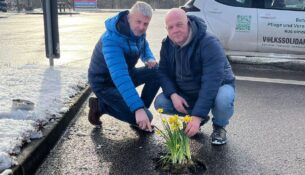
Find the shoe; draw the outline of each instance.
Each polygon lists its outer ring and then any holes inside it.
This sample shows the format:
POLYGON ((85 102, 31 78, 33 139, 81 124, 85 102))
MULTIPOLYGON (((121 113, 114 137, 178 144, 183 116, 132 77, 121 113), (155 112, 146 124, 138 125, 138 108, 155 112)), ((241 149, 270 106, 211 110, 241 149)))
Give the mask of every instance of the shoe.
POLYGON ((207 116, 201 121, 200 126, 202 126, 207 123, 210 119, 210 116, 207 116))
POLYGON ((103 123, 100 121, 100 117, 103 113, 99 111, 98 104, 98 99, 94 97, 90 97, 89 100, 89 109, 90 107, 88 117, 89 122, 93 125, 97 125, 99 126, 103 123))
POLYGON ((226 143, 227 142, 226 133, 226 129, 225 131, 224 127, 220 127, 220 126, 213 125, 213 133, 211 135, 211 143, 214 145, 222 145, 226 143))

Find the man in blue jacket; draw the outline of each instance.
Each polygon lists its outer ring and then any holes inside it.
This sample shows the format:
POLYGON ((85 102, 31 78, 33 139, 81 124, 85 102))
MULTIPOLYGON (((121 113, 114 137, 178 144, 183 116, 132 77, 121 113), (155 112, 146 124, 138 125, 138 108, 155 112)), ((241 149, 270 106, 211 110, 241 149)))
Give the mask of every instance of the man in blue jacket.
POLYGON ((192 121, 187 124, 185 131, 190 138, 200 131, 200 126, 209 120, 208 112, 212 109, 213 119, 213 132, 211 136, 211 140, 212 144, 221 145, 227 143, 225 126, 228 124, 230 118, 233 114, 235 93, 235 78, 220 42, 213 36, 206 32, 206 26, 203 20, 194 16, 187 16, 185 12, 181 9, 170 9, 165 19, 168 36, 163 40, 160 55, 160 62, 159 69, 161 76, 160 80, 163 91, 155 100, 155 108, 163 108, 164 113, 187 115, 191 115, 192 121))
POLYGON ((152 9, 150 5, 144 2, 137 1, 130 10, 124 11, 113 17, 106 20, 105 24, 106 28, 106 32, 101 37, 95 47, 91 60, 88 72, 88 77, 90 86, 97 98, 91 97, 89 100, 89 106, 90 108, 88 118, 89 122, 94 125, 101 125, 100 116, 104 114, 108 114, 118 119, 136 126, 143 130, 152 131, 151 125, 152 115, 148 109, 152 102, 160 86, 157 76, 157 64, 146 39, 146 31, 152 16, 152 9), (144 67, 136 68, 135 66, 139 58, 147 65, 144 67), (144 86, 140 97, 135 87, 144 84, 144 86))

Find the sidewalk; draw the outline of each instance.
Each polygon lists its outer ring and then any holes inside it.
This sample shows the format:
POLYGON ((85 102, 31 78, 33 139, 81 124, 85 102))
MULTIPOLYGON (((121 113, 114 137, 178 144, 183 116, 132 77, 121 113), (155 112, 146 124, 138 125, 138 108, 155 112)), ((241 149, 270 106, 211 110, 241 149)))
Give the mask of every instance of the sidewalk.
POLYGON ((33 168, 37 167, 52 148, 69 123, 77 113, 82 104, 87 98, 90 93, 90 89, 86 86, 87 80, 87 70, 70 65, 51 67, 44 65, 28 65, 14 67, 9 65, 1 67, 1 71, 0 78, 2 82, 0 86, 0 172, 6 169, 13 168, 14 174, 33 174, 33 168))
POLYGON ((57 143, 57 142, 65 131, 70 122, 72 121, 79 111, 84 102, 86 101, 92 90, 87 86, 78 96, 73 98, 75 100, 72 104, 67 112, 63 115, 61 119, 50 124, 45 128, 44 128, 42 132, 44 136, 43 139, 35 140, 28 145, 24 147, 22 152, 18 155, 17 160, 19 165, 13 167, 12 171, 14 175, 33 175, 38 167, 42 163, 45 158, 57 143))

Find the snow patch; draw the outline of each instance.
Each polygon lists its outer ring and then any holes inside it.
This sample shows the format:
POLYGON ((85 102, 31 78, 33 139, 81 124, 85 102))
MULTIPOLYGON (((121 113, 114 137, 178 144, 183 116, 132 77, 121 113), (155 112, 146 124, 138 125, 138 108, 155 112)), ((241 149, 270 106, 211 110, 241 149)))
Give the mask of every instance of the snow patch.
POLYGON ((68 111, 72 101, 71 99, 78 94, 86 87, 87 81, 87 70, 85 67, 84 69, 68 67, 63 66, 51 67, 43 65, 26 65, 19 67, 5 67, 1 68, 0 73, 1 84, 0 85, 0 172, 14 165, 14 155, 20 153, 22 146, 26 143, 31 142, 32 139, 38 139, 44 136, 40 130, 40 129, 52 120, 62 117, 63 114, 68 111), (34 107, 27 108, 18 106, 16 109, 16 104, 12 104, 14 99, 20 99, 32 102, 34 107))
MULTIPOLYGON (((14 159, 13 157, 12 157, 8 154, 4 152, 1 152, 0 150, 0 171, 2 171, 6 169, 11 167, 12 165, 16 165, 17 163, 14 159)), ((7 171, 5 171, 2 173, 0 174, 2 175, 6 174, 10 172, 8 169, 7 171)))

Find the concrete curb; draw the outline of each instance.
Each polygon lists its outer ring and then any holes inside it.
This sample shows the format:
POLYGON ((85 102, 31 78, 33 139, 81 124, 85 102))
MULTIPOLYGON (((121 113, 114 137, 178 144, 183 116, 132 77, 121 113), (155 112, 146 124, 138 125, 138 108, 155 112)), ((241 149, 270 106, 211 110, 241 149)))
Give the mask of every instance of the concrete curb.
POLYGON ((256 67, 260 67, 264 69, 273 69, 275 68, 290 71, 298 71, 305 72, 305 60, 299 59, 292 59, 272 58, 254 57, 231 57, 230 55, 229 60, 232 64, 245 65, 255 65, 256 67))
POLYGON ((87 99, 91 92, 91 90, 88 85, 76 98, 75 102, 71 105, 69 109, 59 120, 54 122, 55 123, 50 123, 42 130, 44 137, 38 140, 34 140, 29 144, 24 147, 21 152, 17 157, 18 165, 12 168, 14 175, 33 175, 37 169, 41 164, 45 158, 57 143, 57 142, 64 132, 65 132, 66 128, 79 111, 79 110, 83 104, 87 99))

